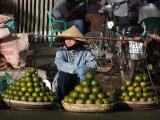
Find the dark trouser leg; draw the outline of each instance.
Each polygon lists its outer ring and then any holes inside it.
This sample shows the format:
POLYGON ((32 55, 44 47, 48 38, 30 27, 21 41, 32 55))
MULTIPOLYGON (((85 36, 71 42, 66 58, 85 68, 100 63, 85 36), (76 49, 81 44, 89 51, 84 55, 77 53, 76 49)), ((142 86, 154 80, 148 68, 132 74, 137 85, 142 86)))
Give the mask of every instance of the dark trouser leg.
POLYGON ((71 74, 60 71, 59 74, 59 76, 57 80, 58 86, 58 91, 56 92, 58 92, 57 96, 58 100, 58 102, 62 102, 61 101, 65 95, 69 94, 69 92, 73 90, 76 84, 77 85, 78 84, 80 80, 79 79, 76 75, 71 74))

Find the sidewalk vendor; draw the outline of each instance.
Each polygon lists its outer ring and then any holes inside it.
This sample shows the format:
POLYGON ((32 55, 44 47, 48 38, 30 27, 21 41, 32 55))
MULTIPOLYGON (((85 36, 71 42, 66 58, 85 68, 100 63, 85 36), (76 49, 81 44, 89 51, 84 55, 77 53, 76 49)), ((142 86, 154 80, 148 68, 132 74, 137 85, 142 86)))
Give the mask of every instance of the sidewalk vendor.
POLYGON ((57 96, 58 100, 58 102, 62 102, 61 101, 65 95, 69 93, 74 87, 74 86, 80 82, 80 80, 84 79, 84 76, 87 71, 95 72, 97 68, 97 65, 95 57, 91 52, 90 50, 84 47, 84 46, 87 42, 85 38, 84 40, 84 37, 78 29, 77 27, 73 26, 67 30, 61 33, 58 37, 60 40, 60 37, 65 44, 65 45, 61 47, 57 50, 55 59, 55 63, 59 72, 58 72, 56 76, 57 78, 53 82, 52 87, 53 93, 54 91, 57 96), (56 84, 55 83, 56 80, 56 84))

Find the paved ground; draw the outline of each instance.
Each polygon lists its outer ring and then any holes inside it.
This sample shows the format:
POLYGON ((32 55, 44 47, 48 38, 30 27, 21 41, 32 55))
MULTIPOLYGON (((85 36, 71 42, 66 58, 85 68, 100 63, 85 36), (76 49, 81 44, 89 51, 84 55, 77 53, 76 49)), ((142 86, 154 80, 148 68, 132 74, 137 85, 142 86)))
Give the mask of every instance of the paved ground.
POLYGON ((103 113, 78 113, 68 112, 63 110, 59 111, 60 110, 55 110, 37 111, 28 111, 10 110, 0 110, 0 120, 158 120, 160 117, 160 110, 156 110, 140 111, 118 111, 103 113))

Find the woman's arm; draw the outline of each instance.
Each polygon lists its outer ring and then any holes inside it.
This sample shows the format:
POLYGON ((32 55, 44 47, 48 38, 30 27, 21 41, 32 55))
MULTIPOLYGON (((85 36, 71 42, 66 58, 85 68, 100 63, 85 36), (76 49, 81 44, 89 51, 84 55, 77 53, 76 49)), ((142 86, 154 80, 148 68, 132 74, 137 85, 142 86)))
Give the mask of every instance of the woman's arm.
POLYGON ((71 73, 72 74, 75 68, 73 64, 69 62, 66 61, 64 57, 63 50, 62 49, 58 49, 56 53, 55 62, 56 65, 58 70, 61 71, 68 73, 71 73))

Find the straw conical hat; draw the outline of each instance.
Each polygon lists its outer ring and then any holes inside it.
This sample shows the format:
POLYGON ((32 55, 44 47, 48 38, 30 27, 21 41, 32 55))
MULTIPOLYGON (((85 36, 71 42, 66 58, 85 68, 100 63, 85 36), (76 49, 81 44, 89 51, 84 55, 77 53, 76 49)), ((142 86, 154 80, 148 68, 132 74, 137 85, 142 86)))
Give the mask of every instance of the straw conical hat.
POLYGON ((82 34, 76 26, 73 26, 71 27, 60 34, 56 36, 58 37, 65 38, 74 38, 74 40, 83 41, 81 42, 86 42, 88 41, 84 38, 84 34, 83 36, 82 34))

